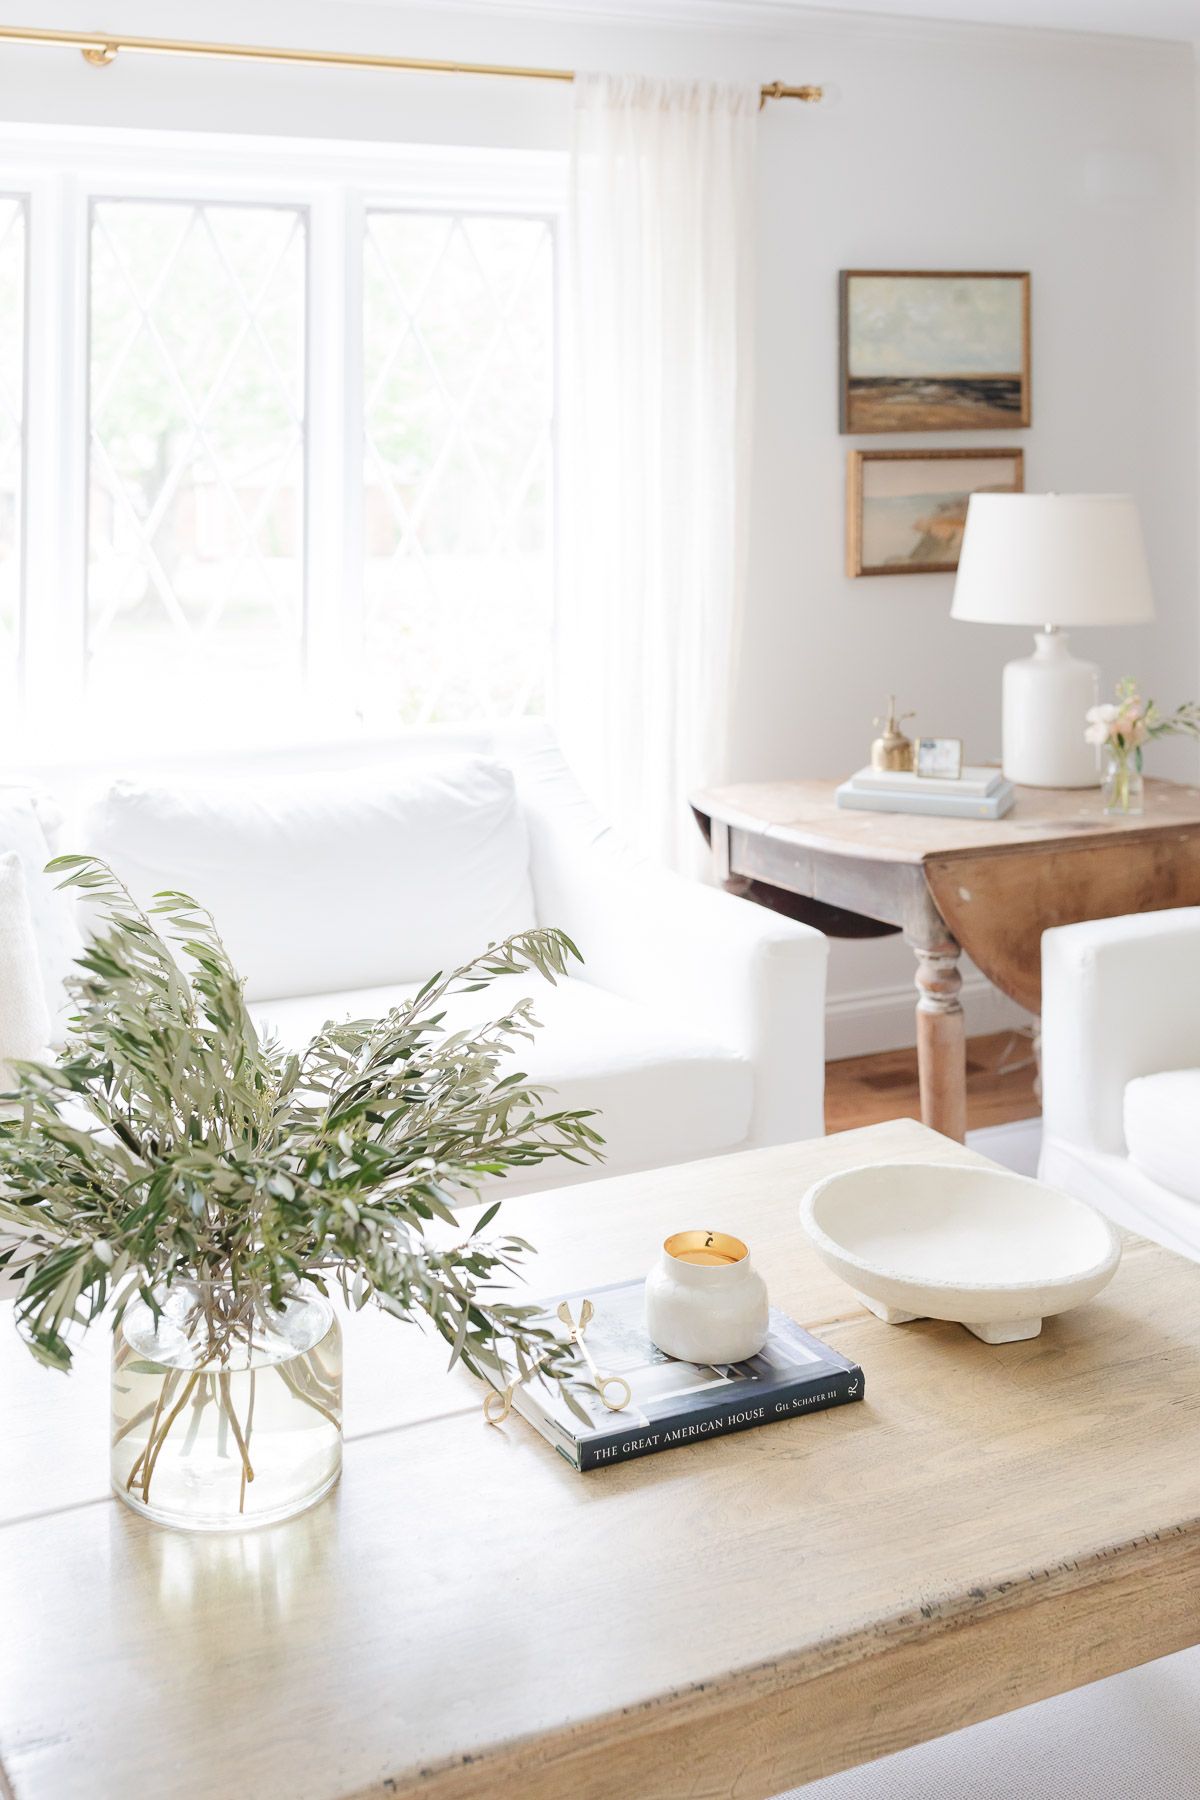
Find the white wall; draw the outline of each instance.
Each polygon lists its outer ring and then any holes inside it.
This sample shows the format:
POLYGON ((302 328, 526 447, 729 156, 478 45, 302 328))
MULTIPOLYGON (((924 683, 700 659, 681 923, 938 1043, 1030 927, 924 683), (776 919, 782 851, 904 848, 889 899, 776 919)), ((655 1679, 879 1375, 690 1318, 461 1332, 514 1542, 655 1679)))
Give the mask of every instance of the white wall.
MULTIPOLYGON (((846 579, 842 571, 845 452, 837 431, 836 272, 842 266, 1029 268, 1033 273, 1034 426, 1026 433, 982 434, 979 441, 1023 443, 1029 487, 1133 491, 1143 510, 1160 614, 1153 628, 1078 635, 1109 681, 1128 670, 1171 705, 1200 690, 1197 591, 1197 383, 1193 52, 1163 43, 811 15, 781 28, 778 9, 687 0, 668 27, 604 17, 604 0, 576 16, 527 0, 513 17, 469 6, 208 0, 207 4, 59 0, 54 23, 89 29, 283 41, 444 57, 829 83, 835 97, 822 107, 775 103, 762 116, 759 237, 758 401, 753 584, 740 682, 735 758, 737 776, 842 775, 862 762, 885 690, 895 689, 925 731, 962 736, 975 761, 998 752, 1000 664, 1024 649, 1024 633, 949 622, 950 577, 846 579)), ((0 85, 7 119, 556 148, 566 143, 571 90, 547 84, 134 59, 95 72, 70 51, 0 50, 0 85)), ((911 960, 898 940, 835 946, 831 977, 833 1054, 909 1040, 911 960)), ((972 1026, 985 1030, 1007 1015, 976 979, 969 983, 972 1026)), ((1196 759, 1180 745, 1152 752, 1152 770, 1192 774, 1196 759)), ((0 1, 0 22, 41 25, 40 8, 0 1)), ((972 440, 933 434, 894 442, 931 446, 972 440)))
MULTIPOLYGON (((833 269, 844 266, 1029 268, 1033 273, 1033 429, 981 435, 977 441, 1024 443, 1028 487, 1133 491, 1143 510, 1160 616, 1153 629, 1078 634, 1078 647, 1099 660, 1106 682, 1130 671, 1171 704, 1197 692, 1196 474, 1193 99, 1191 51, 1039 34, 957 32, 918 27, 838 46, 828 61, 844 97, 829 113, 769 132, 761 218, 762 363, 758 410, 756 597, 746 649, 738 765, 752 776, 802 769, 833 776, 857 765, 885 690, 895 688, 923 730, 963 737, 972 760, 999 754, 999 665, 1028 645, 1027 633, 950 622, 951 578, 906 576, 850 581, 842 575, 840 531, 845 442, 835 439, 833 344, 837 313, 833 269)), ((906 1023, 908 964, 897 941, 842 946, 833 961, 831 1045, 848 1050, 906 1023), (871 991, 891 987, 883 1013, 871 991)), ((1150 756, 1160 773, 1194 773, 1195 758, 1180 746, 1150 756)), ((997 1025, 1005 1014, 972 983, 974 1028, 997 1025)), ((866 442, 954 444, 953 433, 866 442)))

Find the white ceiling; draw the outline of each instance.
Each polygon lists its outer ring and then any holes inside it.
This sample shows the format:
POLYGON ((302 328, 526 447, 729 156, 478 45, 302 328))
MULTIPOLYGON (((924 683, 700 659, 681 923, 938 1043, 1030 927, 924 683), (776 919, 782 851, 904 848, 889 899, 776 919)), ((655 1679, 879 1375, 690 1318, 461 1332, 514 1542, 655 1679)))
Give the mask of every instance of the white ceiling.
POLYGON ((840 0, 836 10, 922 16, 967 22, 1064 29, 1200 42, 1200 0, 872 0, 870 5, 854 0, 840 0))
POLYGON ((1074 30, 1200 42, 1200 0, 868 0, 836 0, 828 10, 933 18, 963 22, 1074 30))
MULTIPOLYGON (((653 0, 447 0, 448 5, 474 10, 587 18, 616 17, 662 22, 736 21, 739 12, 759 26, 776 15, 780 22, 809 15, 866 15, 919 18, 964 23, 1079 31, 1200 43, 1200 0, 822 0, 653 0)), ((376 4, 411 5, 414 0, 374 0, 376 4)))

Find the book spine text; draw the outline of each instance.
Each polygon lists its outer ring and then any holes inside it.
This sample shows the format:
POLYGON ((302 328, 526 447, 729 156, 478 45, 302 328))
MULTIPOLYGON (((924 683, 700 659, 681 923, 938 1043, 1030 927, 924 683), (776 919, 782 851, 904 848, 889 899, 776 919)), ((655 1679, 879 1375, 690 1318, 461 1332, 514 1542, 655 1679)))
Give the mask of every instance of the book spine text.
POLYGON ((862 1370, 856 1366, 791 1388, 775 1389, 761 1401, 735 1401, 702 1416, 683 1414, 608 1437, 581 1443, 579 1467, 583 1471, 606 1467, 706 1439, 785 1420, 802 1414, 850 1403, 863 1398, 864 1386, 862 1370))

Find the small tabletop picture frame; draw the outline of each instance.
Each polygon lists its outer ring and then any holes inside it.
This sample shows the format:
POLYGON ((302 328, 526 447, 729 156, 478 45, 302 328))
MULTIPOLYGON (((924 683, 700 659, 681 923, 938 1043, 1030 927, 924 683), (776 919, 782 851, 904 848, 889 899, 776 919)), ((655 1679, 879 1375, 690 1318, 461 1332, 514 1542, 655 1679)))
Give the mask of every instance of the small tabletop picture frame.
POLYGON ((957 780, 961 778, 963 765, 963 740, 954 738, 921 737, 916 742, 914 753, 914 767, 918 777, 946 780, 957 780))

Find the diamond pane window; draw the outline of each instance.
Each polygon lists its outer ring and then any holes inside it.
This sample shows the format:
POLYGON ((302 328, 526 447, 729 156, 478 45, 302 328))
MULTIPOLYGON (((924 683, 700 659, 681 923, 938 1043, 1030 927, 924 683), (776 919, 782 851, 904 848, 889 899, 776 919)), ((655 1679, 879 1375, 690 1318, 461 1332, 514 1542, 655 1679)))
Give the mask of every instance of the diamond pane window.
POLYGON ((26 207, 23 198, 0 195, 0 702, 7 708, 15 700, 21 643, 23 532, 26 234, 26 207))
POLYGON ((90 410, 87 629, 87 689, 106 705, 135 700, 143 718, 201 717, 214 726, 301 672, 304 634, 305 322, 306 217, 293 206, 99 200, 92 207, 90 309, 90 410))
POLYGON ((378 210, 368 212, 364 270, 365 478, 365 705, 408 722, 504 717, 540 710, 544 703, 552 603, 552 437, 554 394, 554 250, 551 226, 542 218, 378 210))

